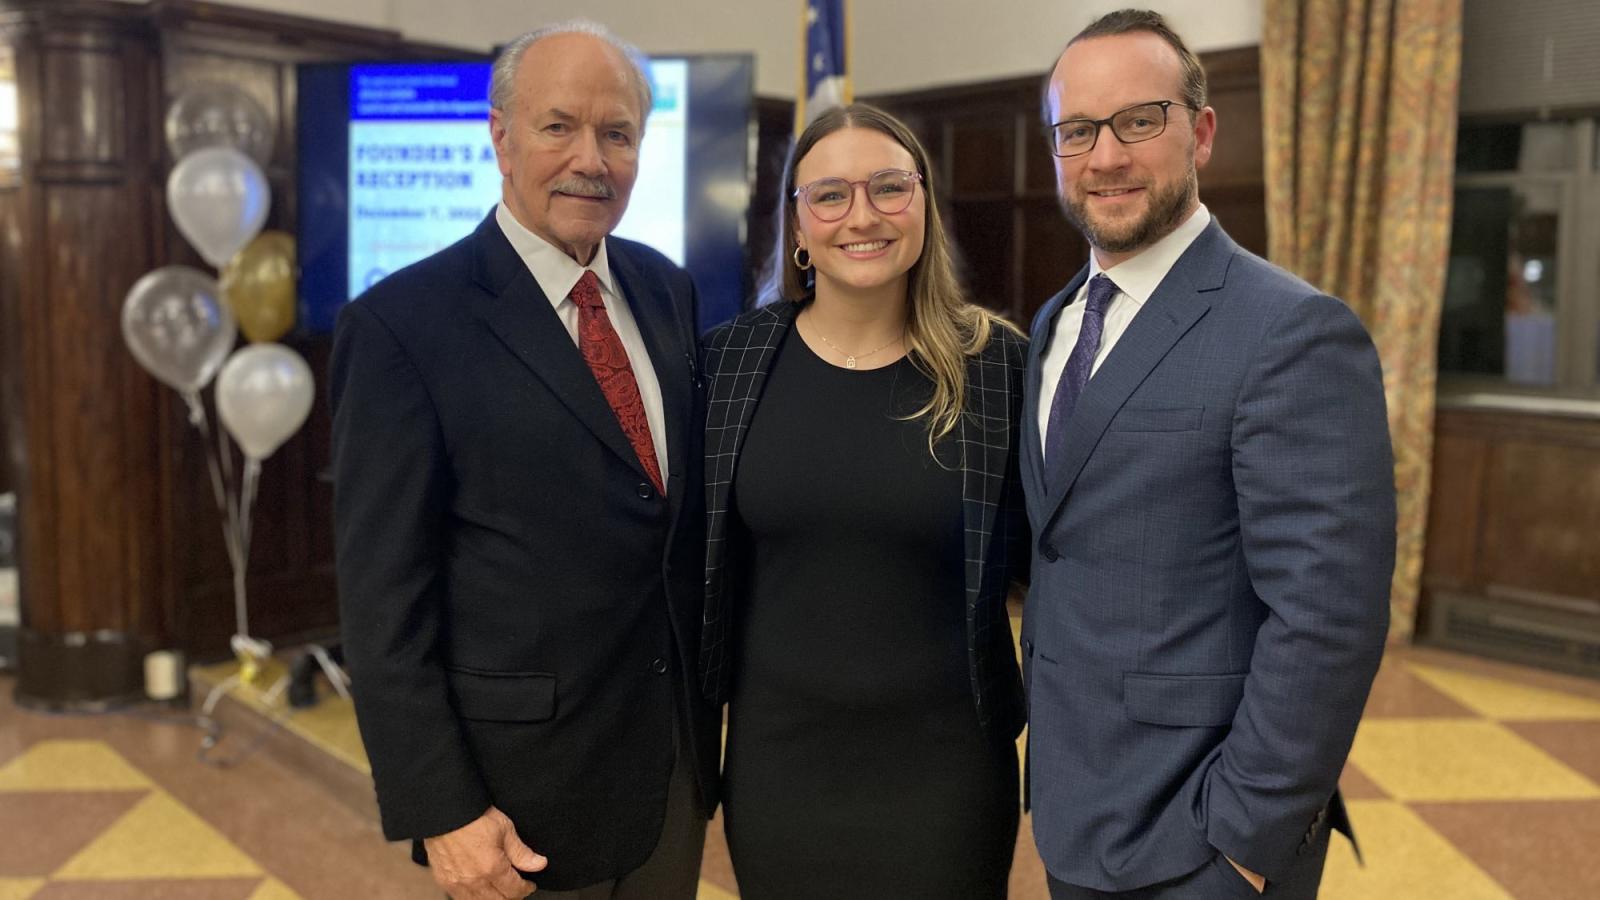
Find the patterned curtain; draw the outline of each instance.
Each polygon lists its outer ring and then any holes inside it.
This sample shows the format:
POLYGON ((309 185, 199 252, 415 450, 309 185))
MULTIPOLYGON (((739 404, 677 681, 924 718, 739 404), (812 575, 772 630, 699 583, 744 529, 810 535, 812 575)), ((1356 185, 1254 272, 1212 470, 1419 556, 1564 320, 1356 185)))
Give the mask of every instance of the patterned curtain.
POLYGON ((1399 506, 1397 564, 1393 579, 1391 641, 1408 639, 1413 633, 1423 556, 1431 471, 1438 329, 1449 243, 1460 58, 1461 0, 1266 0, 1261 55, 1269 255, 1273 261, 1350 304, 1371 331, 1382 361, 1395 454, 1399 506))

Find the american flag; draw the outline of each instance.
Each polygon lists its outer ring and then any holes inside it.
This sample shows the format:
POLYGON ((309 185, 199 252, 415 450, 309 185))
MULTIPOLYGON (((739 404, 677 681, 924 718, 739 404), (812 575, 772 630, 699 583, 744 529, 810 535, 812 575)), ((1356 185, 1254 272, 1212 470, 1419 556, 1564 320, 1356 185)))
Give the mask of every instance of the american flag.
POLYGON ((804 7, 800 88, 796 106, 796 133, 816 117, 830 108, 847 104, 853 100, 853 89, 848 70, 849 35, 848 18, 848 0, 804 0, 804 7))

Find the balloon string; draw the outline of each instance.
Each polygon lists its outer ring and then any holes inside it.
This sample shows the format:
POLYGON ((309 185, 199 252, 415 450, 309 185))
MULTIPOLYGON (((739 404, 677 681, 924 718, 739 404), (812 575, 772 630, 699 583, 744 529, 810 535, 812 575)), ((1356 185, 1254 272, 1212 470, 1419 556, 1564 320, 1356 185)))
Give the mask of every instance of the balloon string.
POLYGON ((201 433, 215 503, 221 516, 224 540, 231 562, 234 555, 233 531, 230 513, 231 499, 227 494, 226 483, 211 443, 211 431, 208 418, 203 407, 192 394, 185 394, 185 399, 191 401, 191 422, 201 433))
POLYGON ((246 457, 239 501, 234 522, 236 528, 235 537, 239 561, 234 570, 234 582, 237 634, 249 639, 246 576, 251 539, 251 512, 256 494, 260 470, 260 461, 252 457, 246 457))
POLYGON ((248 457, 245 464, 240 504, 239 521, 240 547, 247 559, 253 536, 252 519, 252 511, 257 492, 261 467, 261 461, 253 457, 248 457))
POLYGON ((232 454, 228 444, 226 431, 218 427, 216 435, 218 447, 218 455, 221 461, 222 474, 225 484, 232 484, 234 478, 233 473, 232 454))
MULTIPOLYGON (((184 391, 183 396, 190 409, 190 421, 201 433, 214 499, 218 508, 225 547, 232 571, 235 601, 237 634, 248 636, 245 584, 247 553, 241 537, 239 508, 227 487, 232 478, 230 463, 225 476, 223 460, 231 454, 223 429, 217 429, 216 440, 213 444, 209 419, 197 394, 184 391)), ((254 493, 253 477, 249 490, 254 493)))

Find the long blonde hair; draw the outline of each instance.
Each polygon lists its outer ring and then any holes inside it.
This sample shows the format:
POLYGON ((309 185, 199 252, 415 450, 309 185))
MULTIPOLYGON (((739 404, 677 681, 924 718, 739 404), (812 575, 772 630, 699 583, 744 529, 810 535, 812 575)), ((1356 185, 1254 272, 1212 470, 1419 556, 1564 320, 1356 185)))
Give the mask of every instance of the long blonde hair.
POLYGON ((935 198, 935 186, 928 153, 912 132, 897 118, 872 105, 857 103, 824 112, 800 134, 787 160, 779 206, 780 240, 776 242, 766 298, 802 302, 814 299, 815 287, 807 272, 793 265, 790 256, 798 245, 795 172, 799 163, 821 138, 847 128, 867 128, 888 136, 911 154, 921 181, 926 224, 923 251, 908 273, 906 345, 912 364, 930 378, 935 388, 929 401, 908 418, 927 418, 930 453, 936 442, 957 428, 966 402, 966 361, 986 349, 995 326, 1018 331, 1011 323, 967 299, 954 270, 946 231, 935 198))

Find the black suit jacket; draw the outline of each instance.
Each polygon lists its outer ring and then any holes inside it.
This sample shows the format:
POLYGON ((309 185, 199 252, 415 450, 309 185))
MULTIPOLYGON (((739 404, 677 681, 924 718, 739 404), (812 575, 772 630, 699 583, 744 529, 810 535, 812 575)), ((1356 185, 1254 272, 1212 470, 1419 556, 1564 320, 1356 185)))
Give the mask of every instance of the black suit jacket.
POLYGON ((386 836, 417 839, 454 830, 495 805, 511 817, 522 839, 551 860, 536 880, 545 889, 571 889, 622 874, 643 863, 659 835, 672 762, 674 709, 695 753, 705 812, 713 809, 718 720, 687 677, 699 655, 704 527, 701 475, 703 402, 698 384, 695 291, 687 274, 644 245, 608 237, 609 263, 642 333, 664 397, 669 473, 666 498, 656 493, 569 333, 491 215, 469 237, 381 282, 342 311, 331 364, 337 553, 342 625, 360 728, 372 767, 386 836))
MULTIPOLYGON (((966 413, 957 429, 962 455, 968 667, 976 713, 982 725, 994 736, 1014 740, 1025 719, 1021 683, 1005 602, 1009 583, 1027 571, 1029 541, 1019 473, 1020 419, 1027 340, 1004 328, 995 328, 989 346, 968 361, 966 413)), ((741 447, 774 359, 801 305, 782 302, 748 312, 707 334, 705 370, 709 383, 705 473, 707 510, 706 601, 699 670, 704 695, 719 705, 728 697, 734 624, 745 576, 744 533, 731 515, 732 488, 741 447)))

